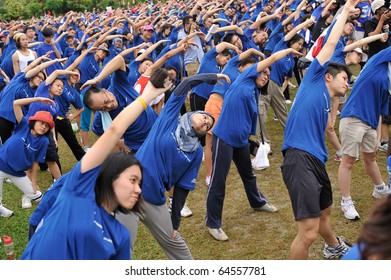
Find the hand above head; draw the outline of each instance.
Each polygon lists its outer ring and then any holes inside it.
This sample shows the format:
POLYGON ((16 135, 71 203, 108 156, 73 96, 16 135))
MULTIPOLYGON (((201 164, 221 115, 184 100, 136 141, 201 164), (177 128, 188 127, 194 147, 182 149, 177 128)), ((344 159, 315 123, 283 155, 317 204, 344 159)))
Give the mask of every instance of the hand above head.
MULTIPOLYGON (((226 82, 230 84, 231 82, 231 81, 229 77, 230 76, 228 76, 224 74, 217 74, 217 78, 220 79, 222 79, 226 81, 226 82)), ((219 82, 220 81, 216 82, 219 83, 219 82)))

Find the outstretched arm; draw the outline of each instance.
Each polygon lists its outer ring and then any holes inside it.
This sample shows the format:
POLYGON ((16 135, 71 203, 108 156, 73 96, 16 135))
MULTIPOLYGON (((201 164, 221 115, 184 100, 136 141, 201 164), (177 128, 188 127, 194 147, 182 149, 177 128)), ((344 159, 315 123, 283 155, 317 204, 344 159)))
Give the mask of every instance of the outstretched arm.
POLYGON ((345 52, 349 52, 360 46, 365 45, 377 40, 381 40, 382 42, 386 42, 388 38, 389 34, 387 33, 384 33, 380 34, 374 35, 367 37, 366 37, 350 44, 345 47, 343 51, 345 52))
POLYGON ((23 114, 22 107, 30 104, 36 102, 40 102, 46 104, 50 104, 54 105, 55 103, 54 101, 48 98, 38 97, 34 97, 32 98, 24 98, 18 99, 13 102, 14 113, 17 123, 21 123, 20 122, 24 115, 23 114))
POLYGON ((287 55, 293 53, 291 54, 301 55, 301 53, 291 48, 289 48, 277 52, 271 55, 271 56, 264 60, 260 62, 258 62, 257 67, 257 73, 261 72, 262 71, 270 66, 275 62, 281 59, 287 55))

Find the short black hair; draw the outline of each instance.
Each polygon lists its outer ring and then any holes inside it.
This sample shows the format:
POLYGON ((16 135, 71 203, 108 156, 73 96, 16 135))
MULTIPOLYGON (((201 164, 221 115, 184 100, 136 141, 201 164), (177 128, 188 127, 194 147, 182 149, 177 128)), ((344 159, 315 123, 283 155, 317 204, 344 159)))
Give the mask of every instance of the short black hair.
POLYGON ((42 34, 44 37, 49 37, 54 36, 54 32, 53 29, 49 28, 48 29, 47 27, 43 29, 42 34))
POLYGON ((334 77, 340 73, 340 72, 345 71, 348 76, 348 78, 349 82, 352 75, 352 74, 349 68, 346 64, 337 63, 333 62, 330 62, 328 66, 326 74, 327 73, 328 73, 332 75, 334 77))

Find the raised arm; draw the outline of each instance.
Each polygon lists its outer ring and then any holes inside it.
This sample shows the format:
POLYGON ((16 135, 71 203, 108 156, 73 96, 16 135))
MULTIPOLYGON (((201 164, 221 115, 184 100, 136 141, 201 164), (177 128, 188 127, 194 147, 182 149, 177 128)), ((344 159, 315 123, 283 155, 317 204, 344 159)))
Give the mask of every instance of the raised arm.
POLYGON ((52 65, 57 62, 61 62, 67 60, 65 59, 55 59, 43 63, 35 67, 30 70, 27 71, 25 76, 27 77, 25 78, 31 78, 37 75, 37 74, 45 69, 51 65, 52 65))
POLYGON ((135 59, 136 61, 140 61, 148 57, 148 55, 154 51, 159 45, 165 43, 165 42, 169 42, 172 40, 161 40, 157 42, 144 51, 144 52, 135 59))
POLYGON ((288 41, 293 38, 293 36, 306 26, 309 26, 314 23, 315 19, 314 17, 310 17, 304 22, 298 25, 294 28, 287 34, 285 35, 284 40, 284 41, 288 41))
POLYGON ((383 33, 381 34, 373 35, 359 40, 352 43, 346 46, 343 51, 345 52, 349 52, 360 46, 365 45, 377 40, 381 40, 382 42, 386 42, 388 38, 389 34, 387 33, 383 33))
POLYGON ((271 56, 260 62, 258 62, 257 67, 257 73, 261 72, 262 71, 270 66, 275 62, 292 53, 292 54, 301 55, 301 53, 291 48, 289 48, 277 52, 271 55, 271 56))
POLYGON ((167 60, 184 50, 184 45, 181 46, 174 49, 173 49, 166 53, 162 56, 149 67, 148 67, 144 73, 144 74, 148 76, 152 75, 155 71, 164 65, 167 61, 167 60))
POLYGON ((355 6, 361 1, 359 0, 347 0, 343 9, 330 33, 330 34, 325 44, 316 58, 321 65, 323 65, 330 60, 332 56, 336 46, 342 34, 343 29, 349 14, 355 10, 355 6))
POLYGON ((75 72, 66 70, 55 70, 49 75, 45 81, 46 86, 47 85, 50 85, 58 76, 69 75, 79 75, 79 72, 75 72))
POLYGON ((22 107, 30 104, 36 102, 40 102, 46 104, 50 104, 54 105, 56 103, 52 100, 47 98, 41 97, 34 97, 32 98, 26 98, 16 99, 13 103, 14 113, 17 123, 20 123, 21 119, 24 117, 22 109, 22 107))

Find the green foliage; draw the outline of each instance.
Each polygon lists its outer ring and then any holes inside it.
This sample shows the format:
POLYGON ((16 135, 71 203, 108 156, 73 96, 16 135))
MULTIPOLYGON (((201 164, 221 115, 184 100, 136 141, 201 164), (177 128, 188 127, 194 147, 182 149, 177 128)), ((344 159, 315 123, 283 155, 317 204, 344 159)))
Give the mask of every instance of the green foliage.
POLYGON ((38 16, 42 13, 43 9, 43 8, 42 4, 36 2, 32 2, 28 4, 27 5, 27 16, 30 18, 34 16, 38 16))
POLYGON ((6 12, 5 17, 7 19, 17 19, 21 17, 26 17, 26 11, 25 6, 26 8, 26 2, 25 0, 19 1, 10 0, 6 0, 5 3, 6 12))
POLYGON ((61 13, 62 9, 64 5, 65 0, 46 0, 45 3, 45 7, 44 5, 45 10, 50 11, 53 13, 61 13))

